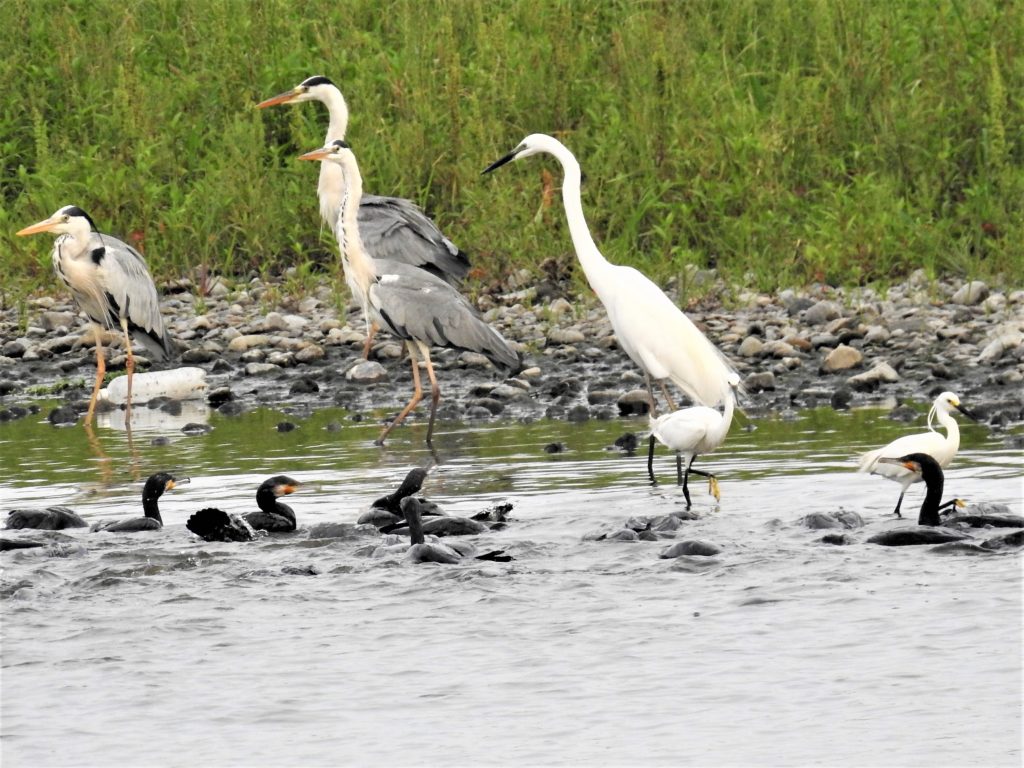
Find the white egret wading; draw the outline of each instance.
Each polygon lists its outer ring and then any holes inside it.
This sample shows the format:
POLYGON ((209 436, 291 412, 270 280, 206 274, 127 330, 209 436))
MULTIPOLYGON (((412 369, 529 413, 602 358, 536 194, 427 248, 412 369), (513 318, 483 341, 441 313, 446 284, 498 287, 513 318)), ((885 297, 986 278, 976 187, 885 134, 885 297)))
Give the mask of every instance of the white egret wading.
POLYGON ((423 359, 430 382, 432 403, 426 441, 430 445, 440 392, 430 356, 430 346, 439 346, 480 353, 500 368, 514 371, 519 365, 519 357, 504 338, 482 320, 466 299, 447 282, 425 271, 401 262, 370 258, 364 248, 357 213, 362 195, 362 181, 357 162, 348 144, 342 140, 335 140, 323 148, 302 155, 300 159, 340 165, 343 170, 345 195, 341 199, 338 233, 344 270, 348 278, 356 283, 360 292, 367 297, 367 308, 374 322, 398 338, 405 340, 411 360, 414 390, 412 399, 393 421, 385 428, 376 442, 381 445, 391 430, 403 421, 423 398, 419 370, 419 357, 423 359))
MULTIPOLYGON (((562 196, 571 236, 577 256, 589 283, 605 307, 619 344, 645 375, 653 412, 657 409, 650 379, 658 381, 671 411, 677 409, 664 382, 671 381, 697 404, 713 408, 732 397, 731 379, 737 375, 722 354, 663 291, 641 272, 631 267, 611 264, 602 255, 593 241, 584 216, 581 200, 581 168, 573 155, 559 140, 544 134, 533 134, 528 136, 511 152, 488 166, 483 173, 488 173, 509 162, 541 153, 551 154, 561 163, 564 174, 562 196)), ((652 434, 649 445, 649 473, 653 458, 654 438, 652 434)))
MULTIPOLYGON (((407 199, 370 195, 364 195, 359 206, 358 218, 363 244, 371 258, 402 262, 423 269, 455 286, 467 275, 470 265, 467 256, 439 230, 417 205, 407 199)), ((318 101, 328 107, 329 123, 324 145, 345 138, 349 115, 346 102, 338 87, 324 76, 312 76, 291 89, 259 103, 259 109, 282 104, 318 101)), ((331 163, 322 163, 318 185, 321 216, 338 238, 339 211, 344 190, 341 167, 331 163)), ((360 293, 359 282, 351 279, 346 271, 346 282, 365 314, 367 325, 367 338, 363 357, 367 356, 376 329, 372 326, 365 294, 360 293)))
MULTIPOLYGON (((52 253, 53 266, 57 275, 70 291, 77 305, 96 326, 112 330, 118 326, 124 334, 128 383, 125 422, 130 424, 132 378, 135 366, 131 340, 133 336, 156 361, 164 361, 172 355, 172 345, 163 323, 157 291, 141 254, 122 240, 99 232, 86 212, 73 204, 61 208, 48 218, 16 232, 19 237, 44 232, 58 233, 52 253)), ((96 327, 96 379, 85 420, 86 425, 91 424, 106 368, 101 336, 96 327)))
MULTIPOLYGON (((712 452, 723 443, 730 428, 734 411, 736 396, 732 391, 726 399, 723 412, 706 406, 694 406, 678 410, 658 417, 650 416, 651 433, 658 441, 676 453, 677 479, 682 487, 688 510, 692 505, 687 485, 689 473, 697 474, 708 478, 710 492, 717 500, 721 499, 715 474, 691 468, 697 456, 712 452)), ((734 374, 732 380, 734 387, 739 385, 739 378, 734 374)))
POLYGON ((945 391, 936 398, 929 412, 927 424, 929 431, 899 438, 880 448, 861 455, 858 464, 858 471, 876 474, 901 484, 901 492, 894 511, 897 516, 901 516, 900 509, 904 495, 909 486, 922 481, 922 476, 908 469, 900 463, 880 462, 882 458, 898 459, 910 454, 926 454, 932 457, 942 469, 948 467, 958 451, 960 436, 957 421, 950 415, 954 409, 975 420, 975 416, 961 405, 959 397, 952 392, 945 391), (945 436, 934 429, 933 424, 934 419, 947 429, 945 436))

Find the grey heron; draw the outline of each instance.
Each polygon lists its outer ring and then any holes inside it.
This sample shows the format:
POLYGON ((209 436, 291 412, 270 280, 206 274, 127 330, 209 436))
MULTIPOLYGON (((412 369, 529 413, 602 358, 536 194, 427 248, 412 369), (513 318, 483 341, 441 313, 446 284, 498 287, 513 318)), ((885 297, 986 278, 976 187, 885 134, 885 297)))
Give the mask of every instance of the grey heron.
MULTIPOLYGON (((718 501, 720 497, 717 479, 713 473, 693 469, 692 465, 697 456, 712 452, 724 442, 732 422, 736 398, 735 393, 731 392, 726 399, 723 411, 705 406, 691 406, 656 417, 652 415, 650 419, 652 434, 656 439, 676 453, 678 482, 682 487, 688 510, 692 506, 687 484, 688 478, 691 473, 707 477, 709 482, 709 491, 718 501)), ((734 375, 732 380, 734 387, 739 386, 739 377, 734 375)))
POLYGON ((103 531, 108 532, 133 532, 158 530, 164 526, 158 503, 161 496, 166 492, 173 489, 177 486, 189 483, 189 477, 177 477, 167 472, 159 472, 150 476, 144 485, 142 495, 142 501, 144 516, 116 522, 98 522, 91 527, 91 532, 103 531))
POLYGON ((519 357, 504 338, 482 320, 466 299, 447 282, 425 271, 401 262, 369 258, 360 237, 361 226, 357 218, 362 192, 362 181, 355 155, 344 140, 336 140, 322 148, 302 155, 299 159, 337 164, 343 169, 345 194, 341 199, 338 229, 344 271, 366 297, 369 314, 378 325, 405 342, 411 360, 414 389, 413 397, 395 419, 383 431, 375 443, 381 446, 391 430, 405 419, 423 398, 419 369, 419 358, 423 359, 430 382, 432 403, 426 441, 430 446, 440 391, 430 356, 430 346, 438 346, 481 353, 499 368, 514 369, 519 365, 519 357))
POLYGON ((160 310, 158 293, 141 254, 129 245, 114 237, 99 232, 90 216, 78 206, 68 205, 59 209, 48 218, 16 232, 19 237, 44 232, 58 233, 52 252, 53 267, 58 277, 71 292, 76 303, 96 327, 96 378, 85 421, 86 426, 91 424, 106 368, 100 329, 119 327, 124 334, 126 354, 127 388, 126 424, 130 422, 132 378, 135 364, 131 342, 132 336, 158 361, 167 360, 172 355, 172 343, 166 331, 160 310))
POLYGON ((934 458, 940 468, 948 467, 958 451, 960 436, 957 421, 950 415, 954 409, 973 419, 977 417, 962 406, 959 397, 952 392, 946 391, 937 396, 929 412, 926 432, 900 437, 883 447, 863 454, 858 461, 858 471, 876 474, 901 484, 901 492, 893 514, 901 516, 900 510, 904 495, 909 486, 922 480, 921 475, 910 471, 900 463, 881 461, 884 457, 895 458, 910 454, 927 454, 934 458), (947 429, 944 437, 933 426, 934 419, 947 429))
MULTIPOLYGON (((371 257, 406 263, 425 270, 455 286, 467 275, 470 265, 467 256, 439 230, 417 205, 406 199, 371 195, 363 195, 358 212, 358 220, 364 246, 371 257)), ((263 108, 283 104, 318 101, 328 108, 329 123, 324 145, 345 138, 349 116, 347 104, 339 88, 325 76, 312 76, 291 89, 261 102, 256 106, 263 108)), ((318 185, 321 217, 338 237, 339 210, 344 191, 341 168, 325 162, 321 167, 318 185)), ((367 324, 367 338, 364 348, 364 358, 368 355, 375 329, 372 324, 365 294, 361 293, 358 281, 350 280, 346 271, 346 283, 363 309, 367 324)))
MULTIPOLYGON (((733 397, 731 380, 737 374, 721 353, 667 295, 644 274, 632 267, 612 264, 605 259, 594 242, 587 225, 581 202, 582 169, 574 156, 559 140, 544 134, 530 134, 513 150, 487 167, 482 173, 488 173, 512 161, 542 153, 551 154, 561 163, 564 175, 562 191, 563 203, 575 251, 589 283, 606 309, 617 340, 625 352, 644 373, 653 411, 657 411, 651 380, 658 381, 671 411, 677 409, 664 382, 671 381, 697 404, 713 408, 733 397)), ((649 469, 653 458, 654 438, 652 434, 649 445, 649 469)))

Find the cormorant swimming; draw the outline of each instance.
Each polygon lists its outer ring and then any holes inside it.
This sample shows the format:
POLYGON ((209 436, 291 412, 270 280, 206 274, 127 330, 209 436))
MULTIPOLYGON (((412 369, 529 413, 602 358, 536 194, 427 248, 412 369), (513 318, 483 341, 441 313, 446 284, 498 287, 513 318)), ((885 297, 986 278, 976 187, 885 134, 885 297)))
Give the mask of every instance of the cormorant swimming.
POLYGON ((158 530, 164 526, 158 505, 158 500, 163 494, 179 485, 189 483, 189 477, 178 478, 166 472, 161 472, 152 475, 148 478, 143 488, 142 501, 144 516, 117 522, 102 522, 94 524, 90 530, 94 532, 98 531, 117 532, 133 532, 158 530))
POLYGON ((75 512, 66 506, 54 506, 43 509, 15 509, 10 512, 5 524, 5 529, 20 529, 57 530, 68 528, 85 527, 89 525, 75 512))

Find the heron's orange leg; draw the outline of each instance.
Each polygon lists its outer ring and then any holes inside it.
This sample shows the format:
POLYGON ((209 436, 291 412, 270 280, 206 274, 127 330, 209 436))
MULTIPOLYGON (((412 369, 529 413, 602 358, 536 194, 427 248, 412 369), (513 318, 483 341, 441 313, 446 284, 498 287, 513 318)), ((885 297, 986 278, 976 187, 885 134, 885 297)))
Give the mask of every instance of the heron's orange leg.
POLYGON ((90 400, 84 423, 87 427, 91 425, 94 414, 99 392, 106 372, 105 360, 102 343, 101 332, 99 328, 95 326, 96 376, 94 386, 90 400))
POLYGON ((380 327, 374 322, 372 321, 368 323, 367 336, 364 344, 363 359, 368 360, 371 347, 374 338, 380 327))
POLYGON ((133 375, 135 367, 135 363, 131 345, 131 341, 126 318, 121 318, 121 326, 124 333, 126 349, 127 395, 126 403, 125 424, 129 426, 131 415, 132 389, 133 375))
POLYGON ((431 446, 432 440, 432 434, 438 405, 440 398, 440 390, 429 354, 429 349, 425 345, 421 345, 421 350, 423 354, 427 369, 427 373, 431 384, 431 396, 432 402, 427 434, 426 443, 431 446))
POLYGON ((412 398, 406 406, 392 422, 384 428, 381 434, 375 442, 378 445, 383 445, 384 441, 391 430, 400 424, 422 399, 423 395, 418 366, 418 360, 413 341, 409 341, 407 344, 410 356, 412 368, 414 388, 414 393, 412 398))

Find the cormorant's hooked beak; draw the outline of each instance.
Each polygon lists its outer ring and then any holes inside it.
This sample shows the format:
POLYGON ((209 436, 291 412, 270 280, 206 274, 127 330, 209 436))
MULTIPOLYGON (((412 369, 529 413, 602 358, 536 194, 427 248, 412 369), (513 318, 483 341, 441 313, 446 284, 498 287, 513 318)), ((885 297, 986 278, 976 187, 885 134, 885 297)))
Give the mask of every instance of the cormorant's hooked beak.
POLYGON ((24 228, 15 233, 18 236, 26 236, 38 233, 50 231, 62 222, 60 218, 51 216, 44 220, 24 228))
POLYGON ((261 102, 256 105, 260 110, 271 106, 290 103, 299 97, 303 92, 301 87, 295 87, 261 102))
POLYGON ((491 164, 483 171, 481 175, 485 175, 502 166, 514 160, 522 150, 522 146, 521 145, 511 152, 491 164))
POLYGON ((890 464, 903 467, 908 470, 916 474, 922 474, 922 467, 917 462, 911 461, 904 461, 899 458, 891 457, 883 457, 878 459, 878 463, 890 464))
POLYGON ((190 478, 186 476, 182 477, 178 477, 172 478, 166 482, 165 487, 165 492, 174 489, 176 486, 181 485, 190 484, 190 478))
POLYGON ((324 147, 304 154, 298 157, 299 160, 316 161, 321 161, 326 159, 333 154, 333 148, 329 147, 324 147))

